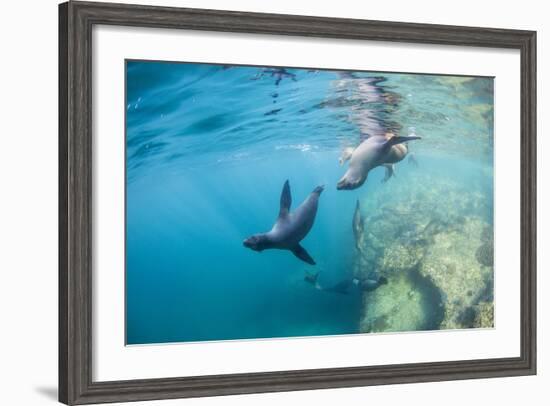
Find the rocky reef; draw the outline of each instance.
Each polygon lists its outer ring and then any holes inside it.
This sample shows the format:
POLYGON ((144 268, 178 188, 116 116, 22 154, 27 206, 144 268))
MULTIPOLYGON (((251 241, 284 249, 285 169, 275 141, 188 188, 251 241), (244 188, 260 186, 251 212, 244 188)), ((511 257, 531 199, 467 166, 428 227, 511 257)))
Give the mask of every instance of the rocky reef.
POLYGON ((387 278, 388 283, 371 292, 363 293, 363 312, 359 327, 362 332, 412 331, 441 329, 480 328, 493 328, 493 235, 491 223, 492 217, 492 191, 480 185, 470 184, 467 190, 462 184, 447 177, 416 172, 379 188, 374 196, 370 196, 361 202, 365 219, 364 233, 356 257, 354 273, 359 277, 364 277, 374 270, 387 278))

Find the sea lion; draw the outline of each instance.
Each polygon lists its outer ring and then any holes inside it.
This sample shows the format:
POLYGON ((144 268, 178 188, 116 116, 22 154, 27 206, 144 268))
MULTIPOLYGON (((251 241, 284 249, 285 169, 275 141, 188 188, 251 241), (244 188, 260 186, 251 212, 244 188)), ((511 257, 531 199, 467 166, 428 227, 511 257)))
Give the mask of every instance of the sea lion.
POLYGON ((256 234, 244 240, 242 245, 255 251, 261 251, 267 249, 282 249, 289 250, 297 257, 303 261, 311 265, 315 265, 315 262, 305 249, 300 245, 300 241, 305 238, 313 226, 318 206, 319 197, 325 186, 317 186, 298 208, 290 214, 291 196, 289 182, 287 179, 283 187, 280 200, 280 210, 279 215, 272 228, 269 232, 256 234))
POLYGON ((385 169, 385 175, 381 182, 382 183, 386 183, 390 178, 395 176, 395 165, 393 164, 384 164, 383 166, 385 169))
POLYGON ((306 271, 306 273, 304 277, 304 281, 312 285, 315 289, 327 292, 343 294, 350 294, 349 290, 355 285, 353 279, 346 279, 339 282, 334 285, 327 287, 323 287, 318 283, 319 272, 314 273, 310 273, 306 271))
POLYGON ((409 152, 409 148, 406 144, 400 143, 402 144, 397 144, 391 147, 390 151, 386 159, 386 163, 382 165, 385 169, 385 175, 382 181, 383 184, 388 181, 391 177, 395 176, 395 163, 399 162, 405 158, 409 152))
POLYGON ((419 165, 414 153, 411 152, 411 148, 405 143, 401 143, 393 146, 391 149, 386 162, 388 162, 383 165, 386 171, 385 176, 381 183, 387 182, 392 176, 395 176, 395 163, 402 161, 406 157, 408 157, 408 163, 414 166, 414 167, 418 167, 419 165))
POLYGON ((372 275, 365 279, 354 278, 350 279, 345 279, 339 282, 334 285, 327 287, 322 287, 316 284, 315 287, 320 290, 325 292, 342 294, 347 295, 351 293, 358 293, 372 291, 376 289, 380 286, 388 283, 387 279, 382 276, 376 276, 376 277, 372 275))
POLYGON ((318 283, 319 272, 313 273, 306 272, 304 277, 304 281, 312 285, 317 289, 321 289, 319 284, 318 283))
POLYGON ((390 133, 385 136, 374 136, 366 138, 349 156, 349 166, 347 171, 337 184, 337 190, 352 190, 361 186, 366 181, 369 171, 378 166, 398 162, 404 158, 407 152, 407 148, 400 147, 394 148, 392 147, 414 140, 421 139, 421 137, 415 136, 397 136, 390 133))
POLYGON ((364 221, 360 209, 360 204, 358 199, 357 201, 352 223, 352 227, 355 239, 356 248, 360 253, 362 249, 363 240, 364 236, 364 221))
POLYGON ((346 279, 339 282, 332 286, 319 288, 321 290, 326 292, 342 294, 346 295, 350 293, 350 288, 352 288, 354 284, 352 279, 346 279))
POLYGON ((358 286, 359 290, 363 292, 368 291, 372 291, 376 289, 380 286, 388 283, 388 279, 383 276, 379 276, 377 277, 370 277, 366 279, 361 280, 356 278, 353 281, 354 285, 358 286))
MULTIPOLYGON (((340 166, 343 166, 344 163, 350 159, 353 152, 355 148, 349 147, 345 147, 342 151, 339 161, 340 166)), ((395 176, 395 167, 393 163, 389 163, 381 165, 385 167, 385 176, 381 183, 387 182, 392 176, 395 176)), ((398 147, 407 147, 403 144, 400 144, 393 146, 390 152, 390 155, 399 156, 403 150, 401 149, 394 151, 398 147)), ((415 166, 419 166, 417 162, 412 155, 409 158, 409 162, 413 164, 413 158, 415 166)), ((405 148, 403 157, 407 154, 407 150, 405 148)), ((403 159, 396 160, 396 162, 403 159)))

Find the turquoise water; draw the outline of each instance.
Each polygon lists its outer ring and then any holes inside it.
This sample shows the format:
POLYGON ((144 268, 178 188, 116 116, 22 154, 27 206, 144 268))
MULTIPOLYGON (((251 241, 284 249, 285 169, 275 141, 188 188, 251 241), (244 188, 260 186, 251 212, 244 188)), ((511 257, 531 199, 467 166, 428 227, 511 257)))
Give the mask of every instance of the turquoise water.
POLYGON ((367 293, 353 290, 344 295, 316 289, 304 281, 305 272, 319 272, 319 285, 329 287, 362 273, 378 271, 377 261, 383 254, 374 253, 364 261, 358 259, 351 222, 357 200, 361 200, 368 228, 383 206, 398 207, 401 202, 417 202, 427 214, 452 209, 451 218, 473 217, 492 227, 492 119, 493 79, 360 72, 352 74, 344 72, 178 63, 127 61, 126 144, 126 250, 127 344, 134 344, 363 333, 367 293), (396 177, 383 184, 384 168, 375 168, 362 188, 351 191, 336 191, 336 184, 347 169, 338 163, 342 148, 357 145, 361 134, 375 134, 388 131, 403 135, 416 134, 424 138, 409 144, 419 166, 403 162, 397 164, 396 177), (277 216, 282 185, 288 178, 295 209, 317 185, 325 185, 313 229, 301 243, 317 263, 314 267, 299 260, 288 251, 270 250, 255 252, 242 246, 244 238, 270 229, 277 216), (450 208, 436 204, 446 195, 433 188, 447 189, 465 201, 450 208), (414 193, 423 191, 424 201, 414 193))

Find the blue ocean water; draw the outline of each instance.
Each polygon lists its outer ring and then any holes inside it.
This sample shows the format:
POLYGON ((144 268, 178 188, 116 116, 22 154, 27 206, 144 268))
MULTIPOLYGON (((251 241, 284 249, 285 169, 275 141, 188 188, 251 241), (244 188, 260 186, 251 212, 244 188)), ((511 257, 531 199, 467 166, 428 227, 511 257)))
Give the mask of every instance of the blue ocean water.
POLYGON ((357 199, 361 200, 372 214, 380 203, 377 199, 390 182, 404 192, 395 194, 396 202, 415 186, 415 176, 428 174, 451 180, 466 193, 483 193, 488 204, 460 209, 492 220, 492 79, 362 72, 355 73, 301 69, 287 69, 141 61, 127 61, 126 150, 126 308, 127 344, 134 344, 349 334, 360 332, 360 321, 365 309, 362 293, 339 294, 321 291, 304 282, 305 272, 319 272, 319 285, 330 286, 352 277, 357 256, 351 222, 357 199), (344 147, 357 145, 362 132, 391 131, 424 137, 410 146, 420 166, 399 163, 395 178, 383 184, 384 168, 375 168, 362 188, 352 191, 336 191, 336 184, 346 170, 337 163, 344 147), (278 214, 281 189, 288 178, 295 209, 317 185, 325 185, 313 229, 301 243, 317 263, 314 267, 299 260, 288 251, 270 250, 255 252, 242 246, 244 238, 270 229, 278 214))

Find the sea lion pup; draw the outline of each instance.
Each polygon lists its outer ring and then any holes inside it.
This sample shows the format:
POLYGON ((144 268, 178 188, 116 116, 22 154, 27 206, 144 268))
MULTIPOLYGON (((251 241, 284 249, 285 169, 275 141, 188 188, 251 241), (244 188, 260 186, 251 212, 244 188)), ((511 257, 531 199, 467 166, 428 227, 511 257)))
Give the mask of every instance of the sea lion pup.
POLYGON ((313 225, 317 211, 319 197, 325 186, 317 186, 298 208, 290 214, 291 196, 289 181, 285 181, 280 200, 280 210, 279 215, 272 228, 269 232, 256 234, 244 240, 242 245, 255 251, 261 251, 265 249, 282 249, 289 250, 297 257, 303 261, 311 265, 315 265, 315 262, 305 249, 300 245, 300 241, 306 237, 313 225))
POLYGON ((392 164, 398 162, 404 158, 408 150, 402 147, 394 148, 392 147, 414 140, 421 139, 421 137, 415 136, 397 136, 390 133, 385 136, 374 136, 366 138, 351 154, 349 158, 350 163, 347 171, 337 184, 337 190, 353 190, 363 185, 367 178, 369 171, 378 166, 385 164, 392 164))

